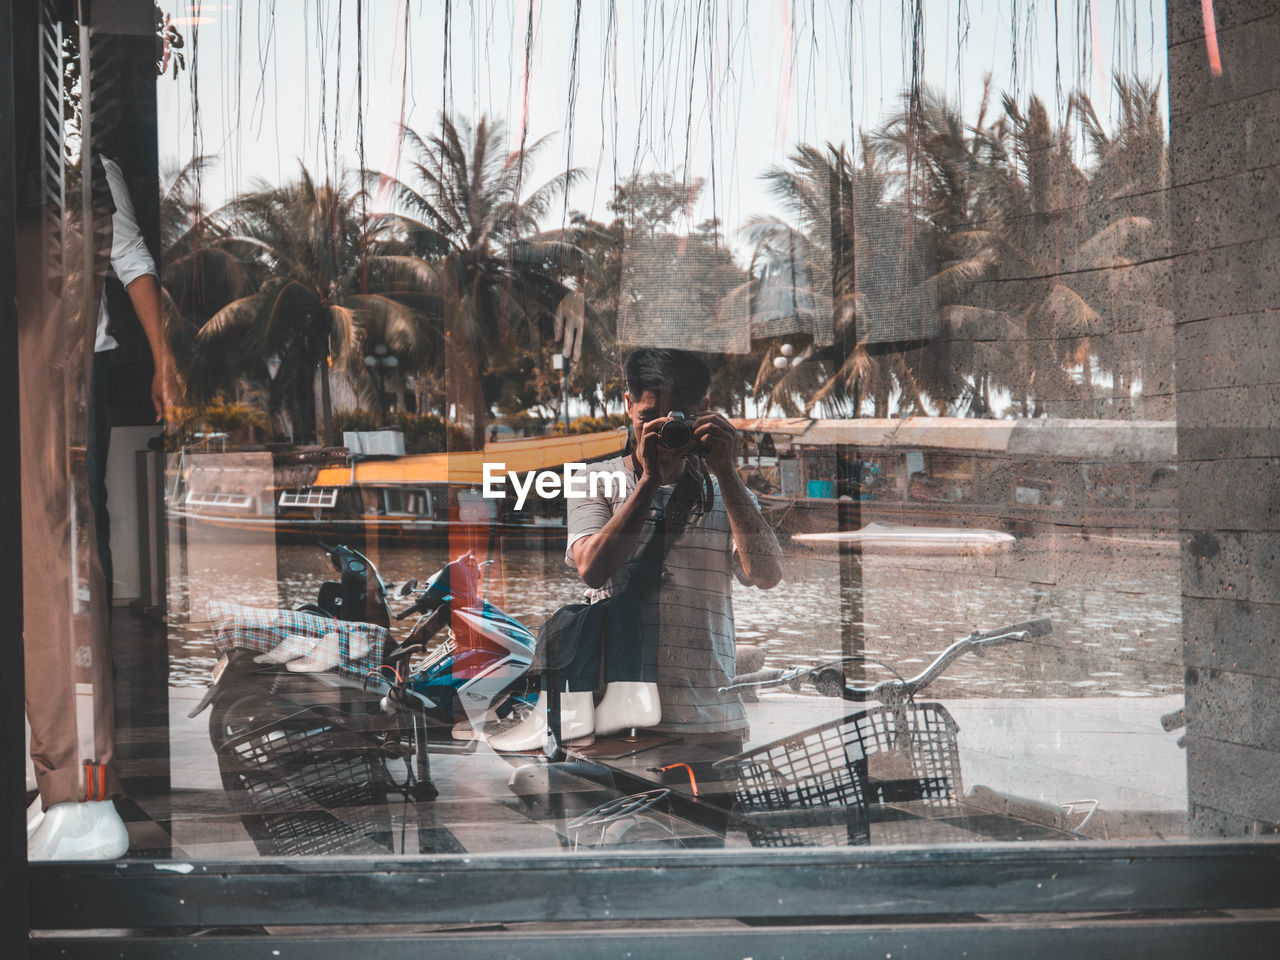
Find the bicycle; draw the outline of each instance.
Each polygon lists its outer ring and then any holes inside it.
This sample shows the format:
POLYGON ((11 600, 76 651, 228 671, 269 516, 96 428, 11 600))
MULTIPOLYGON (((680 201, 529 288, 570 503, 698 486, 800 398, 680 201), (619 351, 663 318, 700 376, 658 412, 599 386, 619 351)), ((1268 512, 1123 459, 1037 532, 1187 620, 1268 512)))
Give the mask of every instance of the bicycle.
MULTIPOLYGON (((734 678, 722 691, 788 686, 797 691, 807 679, 819 693, 853 702, 878 704, 721 761, 714 766, 721 779, 735 784, 733 816, 753 846, 801 846, 869 844, 873 818, 889 842, 909 842, 920 820, 941 820, 960 815, 964 794, 957 743, 958 725, 943 704, 914 699, 959 655, 1042 637, 1053 630, 1050 619, 1037 619, 990 631, 976 631, 952 644, 919 674, 908 679, 899 675, 867 686, 851 685, 842 670, 848 663, 869 661, 867 657, 846 657, 816 666, 767 669, 734 678)), ((1084 821, 1062 835, 1078 835, 1084 821)))

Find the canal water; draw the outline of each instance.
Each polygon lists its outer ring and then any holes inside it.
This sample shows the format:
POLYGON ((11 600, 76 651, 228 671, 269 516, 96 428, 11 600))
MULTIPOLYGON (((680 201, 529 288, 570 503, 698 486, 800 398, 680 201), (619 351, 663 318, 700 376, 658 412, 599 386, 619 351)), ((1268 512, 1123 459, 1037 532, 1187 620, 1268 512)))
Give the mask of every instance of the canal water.
MULTIPOLYGON (((1180 592, 1176 541, 1048 536, 1021 539, 1009 552, 995 556, 902 556, 867 554, 861 560, 861 618, 848 633, 866 655, 905 675, 916 672, 953 640, 975 629, 988 629, 1036 617, 1051 617, 1055 628, 1048 637, 956 661, 929 690, 937 697, 1151 697, 1182 692, 1180 592)), ((260 607, 295 606, 315 599, 320 584, 335 575, 320 547, 191 540, 170 549, 170 677, 173 686, 204 686, 214 659, 207 612, 209 600, 227 600, 260 607)), ((769 666, 820 662, 842 654, 840 565, 837 557, 788 546, 784 581, 771 592, 735 584, 734 601, 738 641, 763 647, 769 666)), ((523 545, 497 551, 486 582, 490 600, 533 628, 561 605, 581 599, 582 585, 563 559, 563 545, 549 542, 542 550, 523 545)), ((386 546, 368 551, 385 578, 400 584, 412 576, 423 581, 447 561, 448 549, 443 545, 386 546)), ((891 675, 885 667, 870 664, 866 675, 874 679, 891 675)))

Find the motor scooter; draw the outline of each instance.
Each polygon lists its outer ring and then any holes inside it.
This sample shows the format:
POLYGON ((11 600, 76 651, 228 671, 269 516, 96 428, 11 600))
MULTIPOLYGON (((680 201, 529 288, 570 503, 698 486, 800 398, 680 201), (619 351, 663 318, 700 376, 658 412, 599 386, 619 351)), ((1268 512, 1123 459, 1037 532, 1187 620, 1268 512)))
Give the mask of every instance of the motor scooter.
POLYGON ((321 585, 316 601, 293 611, 261 611, 237 607, 222 617, 214 642, 219 655, 208 691, 189 717, 210 707, 209 734, 224 774, 241 769, 262 770, 310 730, 337 728, 362 738, 402 775, 391 775, 392 787, 417 799, 433 799, 437 792, 430 779, 429 750, 460 747, 456 735, 467 733, 461 749, 476 749, 470 730, 504 716, 537 697, 529 673, 537 638, 528 628, 480 596, 481 565, 470 552, 444 565, 419 591, 416 579, 403 584, 396 596, 415 596, 408 607, 393 614, 388 605, 388 587, 369 558, 347 547, 323 545, 340 578, 321 585), (404 639, 393 638, 389 624, 418 615, 404 639), (431 648, 430 640, 446 629, 445 640, 431 648))

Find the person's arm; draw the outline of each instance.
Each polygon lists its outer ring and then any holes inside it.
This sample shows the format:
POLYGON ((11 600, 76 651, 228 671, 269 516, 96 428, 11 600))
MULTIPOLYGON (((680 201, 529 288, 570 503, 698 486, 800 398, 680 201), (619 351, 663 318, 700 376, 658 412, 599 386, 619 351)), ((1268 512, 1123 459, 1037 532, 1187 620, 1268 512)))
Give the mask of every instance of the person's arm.
POLYGON ((111 257, 112 266, 129 296, 148 342, 155 370, 152 382, 151 395, 158 422, 164 420, 165 407, 174 405, 177 400, 176 372, 164 329, 160 286, 155 263, 140 233, 130 194, 119 166, 105 156, 102 163, 115 207, 112 220, 113 235, 111 257))
POLYGON ((597 589, 604 585, 610 578, 632 555, 654 496, 658 486, 641 480, 627 499, 598 533, 577 540, 572 547, 574 563, 581 578, 590 588, 597 589))
POLYGON ((662 485, 663 473, 678 456, 658 444, 661 426, 669 418, 658 418, 645 424, 636 448, 635 461, 641 473, 631 495, 597 533, 574 541, 571 550, 574 563, 580 576, 590 588, 599 589, 632 556, 654 497, 662 485))
POLYGON ((722 415, 708 413, 698 418, 694 430, 695 439, 707 450, 704 458, 708 466, 718 479, 721 493, 729 519, 732 535, 745 576, 750 583, 762 589, 771 589, 782 580, 782 552, 774 532, 758 509, 734 464, 737 436, 735 428, 722 415))
POLYGON ((166 408, 174 406, 177 401, 177 387, 173 360, 164 332, 159 281, 153 274, 145 274, 132 282, 126 289, 149 344, 155 369, 151 390, 151 397, 156 413, 157 422, 163 421, 166 408))

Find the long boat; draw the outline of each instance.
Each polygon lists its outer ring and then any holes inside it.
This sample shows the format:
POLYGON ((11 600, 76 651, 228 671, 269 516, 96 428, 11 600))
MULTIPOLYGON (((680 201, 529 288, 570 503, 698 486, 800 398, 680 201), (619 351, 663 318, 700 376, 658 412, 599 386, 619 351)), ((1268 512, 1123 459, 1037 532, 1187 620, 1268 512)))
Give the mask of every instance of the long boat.
POLYGON ((985 419, 913 417, 898 419, 740 419, 732 421, 743 435, 744 473, 766 516, 783 535, 847 533, 874 523, 918 527, 981 528, 1020 536, 1060 531, 1082 536, 1118 536, 1135 542, 1172 543, 1177 531, 1177 428, 1172 421, 1061 419, 985 419))
POLYGON ((463 537, 539 541, 565 535, 564 498, 547 499, 531 496, 519 511, 512 496, 485 499, 481 491, 485 464, 504 464, 503 469, 521 475, 539 471, 558 471, 567 463, 586 463, 616 456, 627 446, 625 429, 589 434, 514 439, 487 443, 484 450, 369 458, 345 457, 345 462, 299 468, 296 464, 283 468, 270 453, 236 452, 187 455, 183 460, 167 512, 170 521, 207 534, 271 534, 280 542, 364 538, 408 542, 463 537))

